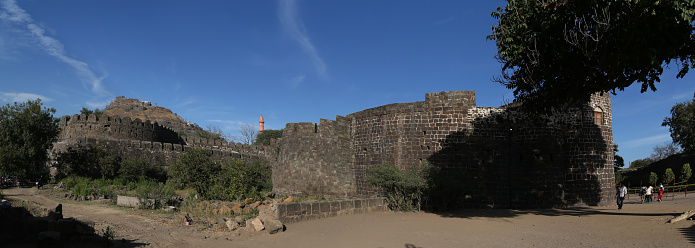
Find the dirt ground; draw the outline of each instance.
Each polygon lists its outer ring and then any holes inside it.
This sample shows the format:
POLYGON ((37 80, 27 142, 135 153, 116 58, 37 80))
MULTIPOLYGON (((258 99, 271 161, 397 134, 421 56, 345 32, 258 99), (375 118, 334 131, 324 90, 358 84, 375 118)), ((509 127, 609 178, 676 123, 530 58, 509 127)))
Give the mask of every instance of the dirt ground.
MULTIPOLYGON (((695 193, 686 197, 678 195, 673 199, 669 197, 662 202, 640 204, 639 196, 631 195, 622 210, 612 207, 583 207, 564 209, 538 210, 468 210, 448 214, 383 212, 345 216, 288 224, 285 232, 271 235, 264 232, 252 233, 237 236, 229 232, 200 231, 190 226, 178 225, 150 216, 145 216, 139 211, 101 205, 77 203, 63 201, 63 216, 94 220, 96 224, 95 229, 99 232, 108 225, 114 228, 116 237, 113 247, 333 247, 403 247, 407 248, 446 247, 689 247, 695 247, 695 220, 685 220, 671 224, 666 223, 669 219, 686 211, 695 209, 695 193)), ((35 188, 18 188, 3 190, 7 196, 32 201, 52 209, 59 203, 55 200, 37 193, 35 188)))

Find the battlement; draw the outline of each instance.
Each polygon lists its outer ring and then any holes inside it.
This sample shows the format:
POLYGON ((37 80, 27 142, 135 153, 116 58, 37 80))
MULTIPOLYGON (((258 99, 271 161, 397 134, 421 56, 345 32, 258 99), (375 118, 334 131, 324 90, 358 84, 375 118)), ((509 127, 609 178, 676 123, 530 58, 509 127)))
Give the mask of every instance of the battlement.
POLYGON ((178 135, 175 131, 168 127, 162 126, 157 123, 151 123, 149 120, 143 121, 137 118, 134 121, 127 117, 122 118, 103 115, 98 117, 94 115, 77 114, 72 116, 63 116, 60 121, 62 130, 58 140, 64 141, 68 141, 72 139, 85 137, 90 138, 103 138, 130 139, 155 142, 180 143, 178 135))
POLYGON ((456 177, 456 181, 466 192, 456 189, 449 200, 461 207, 487 208, 512 207, 524 208, 559 207, 578 205, 609 205, 614 184, 613 172, 612 117, 609 94, 596 94, 586 103, 559 107, 546 114, 529 115, 510 105, 499 107, 477 107, 474 91, 452 91, 425 94, 425 101, 389 104, 349 114, 345 117, 337 116, 335 121, 321 119, 319 125, 312 123, 288 123, 278 146, 277 159, 273 165, 273 189, 275 193, 304 196, 328 195, 372 197, 382 194, 381 190, 366 181, 366 168, 386 163, 405 169, 417 164, 428 163, 441 169, 444 177, 456 177))

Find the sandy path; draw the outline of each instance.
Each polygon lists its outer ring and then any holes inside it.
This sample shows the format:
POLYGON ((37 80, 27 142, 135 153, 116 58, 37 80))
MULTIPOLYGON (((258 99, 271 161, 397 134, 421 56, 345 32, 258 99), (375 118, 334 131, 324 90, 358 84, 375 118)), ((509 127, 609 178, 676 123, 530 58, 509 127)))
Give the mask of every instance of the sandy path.
MULTIPOLYGON (((96 220, 98 231, 108 224, 116 229, 117 239, 128 240, 120 246, 133 247, 148 245, 154 247, 337 247, 556 247, 695 247, 695 221, 687 220, 671 224, 665 223, 668 219, 688 210, 695 209, 695 193, 687 198, 681 196, 659 203, 639 204, 639 198, 632 196, 620 212, 615 208, 587 207, 556 210, 468 210, 446 216, 427 213, 375 213, 338 217, 288 224, 286 232, 273 235, 263 233, 250 236, 235 236, 230 233, 196 232, 189 227, 169 226, 138 215, 130 211, 101 206, 64 203, 64 216, 96 220)), ((14 189, 3 191, 8 195, 37 202, 49 206, 56 206, 57 202, 36 194, 36 189, 14 189)))

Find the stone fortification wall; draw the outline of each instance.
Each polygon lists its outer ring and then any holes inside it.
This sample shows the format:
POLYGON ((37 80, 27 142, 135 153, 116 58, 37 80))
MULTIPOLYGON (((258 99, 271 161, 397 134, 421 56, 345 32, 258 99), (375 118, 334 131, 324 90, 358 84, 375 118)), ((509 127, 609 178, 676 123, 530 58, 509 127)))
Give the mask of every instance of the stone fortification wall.
POLYGON ((83 115, 63 116, 61 119, 61 132, 58 140, 67 141, 82 138, 103 138, 124 139, 156 142, 177 143, 181 143, 177 133, 171 129, 151 122, 147 120, 143 122, 139 119, 132 120, 128 117, 122 118, 103 115, 99 117, 95 115, 83 115))
MULTIPOLYGON (((476 107, 474 91, 457 91, 427 94, 424 102, 391 104, 354 113, 337 119, 337 123, 348 122, 347 129, 336 129, 330 134, 313 134, 323 140, 341 140, 340 145, 326 144, 332 148, 326 151, 325 146, 295 145, 287 141, 306 137, 306 132, 287 132, 299 124, 289 123, 279 144, 281 157, 291 154, 311 154, 312 156, 298 156, 275 161, 273 174, 275 191, 298 195, 306 194, 308 187, 314 192, 332 192, 349 182, 353 185, 347 195, 364 196, 379 196, 379 190, 365 182, 365 169, 381 163, 390 163, 402 168, 427 162, 440 170, 435 179, 448 190, 439 193, 450 196, 450 202, 444 204, 466 207, 505 208, 530 208, 581 205, 609 205, 612 198, 614 184, 612 167, 613 155, 611 107, 608 95, 594 96, 588 104, 569 107, 548 115, 530 116, 510 108, 476 107), (320 179, 311 173, 322 169, 312 161, 324 161, 321 166, 326 167, 326 162, 335 157, 341 157, 340 168, 348 174, 337 178, 327 175, 320 179)), ((305 130, 312 130, 312 123, 304 123, 305 130)))
POLYGON ((272 181, 274 185, 284 185, 274 190, 276 193, 289 195, 342 197, 355 196, 352 162, 352 155, 350 149, 350 138, 348 134, 348 120, 343 117, 337 117, 335 121, 322 119, 319 126, 314 123, 291 123, 287 125, 283 132, 281 143, 275 145, 273 151, 274 161, 272 181))
POLYGON ((122 118, 106 116, 84 115, 72 115, 61 117, 61 131, 58 142, 54 145, 53 152, 61 152, 71 148, 75 149, 88 146, 101 146, 111 155, 123 158, 137 157, 156 165, 167 166, 176 161, 181 153, 194 149, 206 149, 212 152, 214 161, 232 161, 238 159, 242 159, 249 162, 258 161, 268 163, 265 154, 269 148, 195 138, 188 138, 180 139, 177 133, 171 129, 146 120, 145 123, 138 119, 122 118))
POLYGON ((84 147, 102 147, 108 154, 125 159, 128 158, 139 158, 151 164, 163 166, 167 166, 176 162, 181 154, 196 149, 203 149, 211 151, 213 161, 229 162, 241 159, 248 162, 257 162, 268 163, 264 149, 250 149, 238 151, 231 149, 208 146, 191 146, 174 143, 167 143, 136 140, 105 138, 84 138, 73 138, 68 142, 58 142, 54 144, 53 152, 63 152, 70 148, 77 149, 84 147))

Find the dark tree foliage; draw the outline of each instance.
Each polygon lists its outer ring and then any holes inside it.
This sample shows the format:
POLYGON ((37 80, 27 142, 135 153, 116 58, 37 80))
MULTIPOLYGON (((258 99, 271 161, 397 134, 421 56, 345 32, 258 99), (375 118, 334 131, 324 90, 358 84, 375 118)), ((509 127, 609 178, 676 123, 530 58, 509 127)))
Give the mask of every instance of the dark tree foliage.
POLYGON ((497 11, 490 13, 499 23, 492 27, 492 33, 487 39, 495 41, 498 48, 497 60, 502 64, 502 75, 494 80, 514 91, 517 100, 524 101, 524 105, 532 109, 544 109, 567 102, 585 102, 594 93, 622 90, 636 82, 641 82, 641 91, 656 90, 655 83, 659 81, 665 67, 675 61, 680 67, 677 77, 681 79, 689 70, 695 57, 695 39, 692 22, 695 11, 695 2, 678 0, 647 1, 631 0, 587 0, 579 1, 557 0, 509 0, 506 7, 498 7, 497 11))
POLYGON ((54 165, 57 170, 56 177, 60 179, 70 176, 76 176, 92 178, 100 178, 113 179, 118 173, 119 167, 119 163, 118 159, 112 157, 105 152, 103 148, 98 146, 99 147, 86 147, 68 148, 68 150, 61 153, 56 154, 55 164, 54 165))
POLYGON ((664 118, 661 126, 668 126, 673 141, 681 146, 685 152, 690 152, 695 151, 695 103, 694 105, 695 95, 693 100, 689 100, 689 101, 677 104, 671 108, 671 117, 664 118))
POLYGON ((192 188, 200 194, 204 196, 208 194, 208 190, 214 182, 213 177, 218 174, 221 168, 219 164, 215 163, 211 158, 211 152, 203 149, 197 149, 180 155, 178 161, 169 167, 168 173, 170 177, 174 182, 183 184, 186 187, 192 188))
POLYGON ((93 111, 88 109, 84 107, 82 107, 81 111, 80 109, 80 114, 91 115, 93 114, 94 115, 98 117, 100 117, 103 113, 102 111, 97 108, 94 110, 93 111))
POLYGON ((275 138, 276 139, 282 138, 283 130, 277 130, 267 129, 269 130, 265 130, 257 135, 255 144, 258 145, 264 145, 266 146, 270 144, 271 139, 275 138))
POLYGON ((654 159, 650 158, 645 158, 641 159, 638 159, 631 162, 630 168, 639 168, 644 167, 652 163, 656 162, 654 159))
POLYGON ((616 144, 614 144, 614 167, 619 168, 625 167, 624 166, 624 160, 621 156, 617 155, 618 149, 618 145, 616 144))
POLYGON ((0 175, 17 175, 23 177, 33 178, 49 174, 46 164, 48 155, 48 151, 56 140, 59 133, 58 119, 52 116, 57 111, 53 108, 43 108, 42 102, 38 99, 24 103, 15 103, 12 105, 8 104, 0 108, 0 175))

